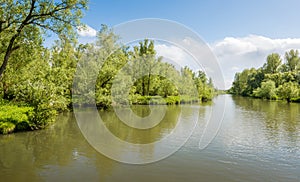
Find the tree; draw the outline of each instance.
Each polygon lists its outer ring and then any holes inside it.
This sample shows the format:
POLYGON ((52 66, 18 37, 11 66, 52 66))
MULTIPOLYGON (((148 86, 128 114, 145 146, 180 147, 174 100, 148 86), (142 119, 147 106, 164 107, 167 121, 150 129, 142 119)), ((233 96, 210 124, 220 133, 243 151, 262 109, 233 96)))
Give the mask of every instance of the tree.
POLYGON ((162 59, 162 57, 160 57, 156 58, 156 52, 154 48, 154 41, 150 41, 146 38, 143 42, 139 42, 139 46, 134 46, 134 50, 131 54, 131 63, 134 68, 134 81, 135 85, 137 88, 137 92, 143 96, 149 96, 150 92, 152 77, 154 74, 159 72, 158 66, 162 59))
POLYGON ((285 53, 286 65, 286 66, 289 71, 294 71, 298 69, 300 69, 300 64, 299 51, 297 50, 293 50, 294 49, 290 50, 291 51, 285 53))
POLYGON ((77 64, 79 59, 81 55, 80 45, 78 46, 67 39, 63 39, 55 41, 55 45, 51 50, 51 54, 48 65, 49 64, 52 66, 48 75, 48 79, 55 84, 57 88, 60 88, 56 94, 59 95, 63 96, 66 100, 65 105, 70 107, 71 105, 71 97, 73 82, 73 80, 76 69, 77 64))
POLYGON ((288 82, 284 83, 285 84, 279 86, 278 89, 278 94, 282 99, 286 99, 288 101, 286 102, 291 102, 291 99, 294 98, 298 97, 299 95, 299 91, 298 84, 293 82, 288 82))
POLYGON ((255 70, 257 69, 250 69, 253 71, 248 75, 247 84, 247 90, 246 88, 248 95, 251 95, 255 89, 256 89, 261 86, 262 81, 264 80, 265 74, 263 72, 262 68, 258 68, 260 69, 255 70))
POLYGON ((265 73, 271 73, 273 74, 278 72, 278 68, 280 67, 281 63, 282 62, 279 54, 277 53, 273 53, 269 55, 268 55, 267 59, 267 63, 264 64, 263 67, 265 73))
POLYGON ((185 67, 181 69, 181 84, 179 89, 179 93, 182 95, 187 95, 193 97, 197 97, 198 95, 197 90, 194 79, 195 76, 192 70, 186 66, 185 67))
POLYGON ((94 47, 96 50, 96 54, 94 55, 94 59, 97 63, 99 72, 97 79, 95 91, 96 95, 96 102, 98 106, 105 107, 109 106, 111 102, 111 93, 112 83, 116 75, 119 71, 128 61, 128 56, 127 47, 122 46, 118 43, 119 37, 114 34, 113 30, 109 28, 105 25, 103 25, 97 36, 97 41, 94 47), (102 66, 99 68, 99 64, 102 66))
POLYGON ((261 98, 274 99, 278 96, 276 96, 276 91, 275 82, 271 80, 267 80, 269 81, 263 82, 261 83, 261 87, 260 87, 253 91, 253 94, 257 97, 261 98))
POLYGON ((236 73, 235 77, 231 91, 235 94, 245 96, 250 96, 252 93, 253 89, 260 85, 260 82, 258 83, 263 77, 255 68, 250 68, 252 69, 246 69, 244 70, 240 73, 236 73), (248 84, 251 83, 250 85, 248 84))
POLYGON ((179 81, 180 73, 176 70, 174 66, 168 63, 162 63, 160 66, 160 74, 158 75, 161 75, 159 82, 156 87, 158 88, 158 95, 165 97, 169 96, 173 96, 178 95, 178 90, 177 86, 179 85, 179 81))
POLYGON ((0 68, 0 77, 1 77, 7 66, 9 59, 14 52, 23 46, 34 45, 41 45, 42 41, 41 35, 49 30, 60 35, 72 38, 72 34, 74 27, 80 26, 80 19, 82 16, 82 10, 87 8, 87 0, 65 0, 60 2, 56 2, 47 0, 25 0, 21 1, 5 0, 1 0, 0 3, 0 29, 1 51, 5 52, 4 55, 2 64, 0 68))

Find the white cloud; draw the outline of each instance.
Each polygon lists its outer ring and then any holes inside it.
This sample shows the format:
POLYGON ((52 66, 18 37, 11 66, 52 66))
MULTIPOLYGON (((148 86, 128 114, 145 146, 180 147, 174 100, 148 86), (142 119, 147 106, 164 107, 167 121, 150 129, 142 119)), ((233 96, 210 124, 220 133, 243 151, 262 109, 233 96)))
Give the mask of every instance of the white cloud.
POLYGON ((234 38, 235 37, 227 37, 222 40, 217 42, 212 46, 213 48, 214 53, 218 56, 222 56, 223 57, 229 55, 229 56, 238 55, 242 55, 250 53, 261 53, 263 54, 271 52, 284 52, 288 50, 293 48, 295 49, 299 49, 300 47, 300 39, 293 39, 289 38, 285 39, 273 39, 262 36, 254 35, 248 35, 250 36, 234 38))
POLYGON ((234 66, 230 69, 233 71, 239 71, 241 69, 238 67, 234 66))
POLYGON ((300 49, 300 38, 273 39, 267 37, 255 35, 250 35, 245 37, 227 37, 210 45, 211 49, 217 57, 223 72, 225 80, 226 88, 230 88, 232 81, 233 81, 235 72, 240 71, 244 69, 253 67, 257 68, 262 66, 265 63, 267 55, 276 52, 282 55, 282 60, 285 52, 291 49, 300 49))
POLYGON ((187 56, 185 52, 181 49, 177 47, 172 45, 160 44, 156 44, 155 46, 155 50, 156 50, 158 55, 173 60, 175 62, 181 62, 185 60, 187 56))
POLYGON ((83 26, 79 26, 77 29, 77 32, 80 36, 85 37, 95 37, 97 33, 97 31, 91 27, 87 25, 83 26))
POLYGON ((164 62, 167 62, 175 66, 175 67, 178 71, 179 69, 185 67, 183 66, 187 66, 195 71, 198 70, 202 70, 194 59, 190 54, 183 49, 174 45, 166 43, 160 43, 156 42, 155 46, 155 50, 156 50, 158 56, 162 56, 164 62))

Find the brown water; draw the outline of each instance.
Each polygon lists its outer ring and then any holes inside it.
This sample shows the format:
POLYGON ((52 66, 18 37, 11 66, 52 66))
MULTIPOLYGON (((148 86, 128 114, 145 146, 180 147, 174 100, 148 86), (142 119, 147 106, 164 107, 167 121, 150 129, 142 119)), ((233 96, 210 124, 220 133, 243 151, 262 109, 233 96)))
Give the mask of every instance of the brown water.
MULTIPOLYGON (((177 152, 171 156, 161 161, 143 165, 133 165, 120 163, 112 160, 97 152, 83 137, 77 125, 75 118, 72 113, 61 114, 54 125, 45 130, 0 136, 0 181, 145 181, 270 181, 300 181, 300 104, 288 104, 281 102, 268 101, 223 95, 215 99, 213 103, 197 106, 184 106, 190 113, 189 117, 193 117, 195 109, 199 112, 200 119, 196 130, 184 146, 177 152), (226 99, 226 108, 223 122, 216 138, 203 150, 199 150, 199 142, 203 129, 212 110, 221 100, 219 98, 226 99)), ((163 122, 153 129, 140 131, 130 128, 119 121, 112 111, 100 112, 107 128, 121 139, 135 143, 146 143, 158 140, 171 133, 178 122, 179 114, 182 108, 174 107, 169 107, 163 122)), ((141 106, 133 108, 138 115, 145 115, 149 114, 146 107, 141 106)), ((179 141, 175 138, 169 145, 174 145, 179 141)), ((134 153, 138 152, 143 153, 143 151, 130 151, 134 153)), ((219 113, 212 113, 214 115, 219 113)))

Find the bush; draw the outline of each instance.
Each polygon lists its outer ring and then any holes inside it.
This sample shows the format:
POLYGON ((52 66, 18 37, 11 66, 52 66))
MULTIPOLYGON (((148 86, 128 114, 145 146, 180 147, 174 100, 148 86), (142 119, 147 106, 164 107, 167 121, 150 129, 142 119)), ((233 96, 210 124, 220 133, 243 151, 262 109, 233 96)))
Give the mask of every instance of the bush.
POLYGON ((288 101, 286 102, 291 102, 291 99, 294 99, 299 97, 299 93, 298 84, 294 82, 288 82, 284 83, 285 84, 279 86, 278 89, 278 95, 281 99, 285 99, 288 101))
POLYGON ((144 96, 137 94, 133 94, 135 95, 130 95, 129 101, 130 99, 130 104, 144 105, 148 105, 151 98, 151 96, 144 96))
POLYGON ((35 124, 33 123, 34 113, 34 108, 32 107, 20 107, 13 105, 4 105, 0 106, 0 132, 4 134, 10 133, 14 131, 19 131, 28 130, 33 128, 35 124))
POLYGON ((30 128, 33 129, 42 129, 49 125, 50 123, 54 122, 57 114, 57 111, 50 106, 46 104, 40 104, 34 108, 34 116, 33 116, 31 121, 33 124, 34 125, 30 128))
POLYGON ((292 102, 300 103, 300 97, 296 98, 292 98, 291 101, 292 102))
POLYGON ((136 95, 130 95, 130 102, 131 104, 144 105, 165 105, 172 105, 183 104, 192 103, 196 103, 200 101, 197 97, 192 97, 187 95, 179 96, 168 96, 165 98, 164 98, 160 96, 142 96, 138 94, 134 94, 136 95))
POLYGON ((261 87, 258 88, 253 91, 253 94, 255 97, 267 99, 277 99, 276 90, 275 82, 271 80, 267 80, 269 81, 263 82, 261 83, 261 87))
POLYGON ((11 133, 13 132, 15 128, 15 124, 8 122, 0 122, 0 133, 5 134, 11 133))
POLYGON ((33 130, 40 129, 44 128, 54 121, 56 114, 56 110, 49 108, 51 107, 45 104, 41 104, 36 107, 23 106, 19 106, 10 104, 2 104, 0 107, 0 133, 5 134, 11 133, 15 131, 20 131, 33 130))
MULTIPOLYGON (((186 95, 182 95, 184 96, 180 96, 180 103, 182 104, 191 103, 195 103, 199 102, 199 99, 195 97, 193 97, 186 95)), ((203 101, 203 98, 202 99, 203 101)))
POLYGON ((166 104, 169 105, 175 105, 176 103, 176 105, 180 103, 180 96, 167 96, 169 97, 165 98, 166 104))

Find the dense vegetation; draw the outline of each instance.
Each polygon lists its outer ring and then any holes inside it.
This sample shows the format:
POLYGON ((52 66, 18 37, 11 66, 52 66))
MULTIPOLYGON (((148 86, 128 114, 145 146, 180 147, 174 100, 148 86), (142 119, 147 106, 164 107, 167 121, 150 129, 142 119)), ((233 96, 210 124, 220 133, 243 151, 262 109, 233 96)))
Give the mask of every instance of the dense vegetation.
MULTIPOLYGON (((103 26, 97 35, 97 39, 94 43, 82 45, 76 41, 76 28, 80 25, 81 11, 86 8, 86 0, 80 0, 55 2, 44 0, 30 1, 0 1, 1 8, 0 13, 1 17, 0 22, 0 62, 1 66, 0 73, 0 133, 9 133, 14 131, 31 130, 43 128, 55 120, 56 113, 71 109, 73 104, 90 104, 93 98, 96 102, 97 106, 103 110, 114 104, 123 104, 122 98, 112 100, 111 95, 113 84, 122 85, 132 85, 129 89, 129 100, 131 104, 176 104, 206 101, 212 99, 214 92, 212 81, 202 71, 194 72, 188 67, 178 70, 171 64, 163 62, 163 58, 157 56, 154 42, 147 40, 141 41, 138 45, 131 47, 121 45, 117 36, 107 26, 103 26), (51 48, 43 46, 43 40, 49 30, 58 34, 59 38, 51 48), (95 88, 82 97, 75 95, 88 88, 95 88), (84 68, 88 73, 82 72, 75 76, 76 68, 84 68), (96 83, 88 78, 97 74, 96 83), (118 79, 114 77, 121 74, 118 79)), ((123 90, 113 90, 118 94, 123 90)))
POLYGON ((293 50, 293 49, 285 53, 284 57, 286 62, 283 63, 281 58, 279 54, 275 53, 268 55, 266 63, 262 67, 257 69, 253 68, 244 70, 240 73, 236 73, 232 87, 229 91, 230 93, 238 95, 255 97, 260 98, 274 100, 285 100, 288 102, 300 102, 300 59, 298 50, 293 50))
MULTIPOLYGON (((161 104, 161 100, 155 98, 164 97, 167 104, 178 104, 184 102, 193 102, 204 101, 212 99, 214 92, 212 81, 206 77, 205 73, 201 71, 195 73, 189 67, 184 67, 179 71, 172 65, 163 61, 163 58, 156 55, 155 47, 153 41, 145 40, 133 47, 126 47, 118 44, 118 37, 107 27, 104 25, 98 35, 98 39, 95 44, 90 44, 86 45, 81 57, 82 61, 78 64, 84 71, 76 77, 73 93, 75 102, 76 102, 76 94, 87 87, 92 89, 94 75, 98 75, 95 88, 95 98, 97 106, 105 108, 112 104, 122 104, 122 99, 112 101, 111 96, 112 85, 117 83, 118 87, 113 88, 115 93, 122 92, 125 86, 132 86, 129 89, 129 99, 131 104, 161 104), (118 78, 115 77, 118 73, 118 78), (80 84, 85 82, 85 85, 80 84)), ((78 103, 85 104, 89 104, 93 98, 93 91, 87 93, 78 103)))

